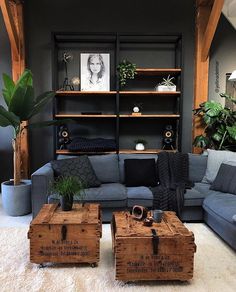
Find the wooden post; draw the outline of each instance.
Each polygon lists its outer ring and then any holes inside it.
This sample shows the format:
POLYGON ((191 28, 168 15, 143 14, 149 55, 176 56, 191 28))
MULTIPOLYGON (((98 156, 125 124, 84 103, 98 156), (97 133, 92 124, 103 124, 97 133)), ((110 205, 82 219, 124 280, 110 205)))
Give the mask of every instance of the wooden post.
MULTIPOLYGON (((18 79, 25 69, 25 47, 24 36, 23 13, 23 6, 22 1, 18 0, 0 0, 0 5, 8 34, 11 46, 12 66, 12 77, 14 81, 18 80, 18 79)), ((21 134, 21 178, 29 178, 29 149, 28 134, 28 130, 26 127, 21 134)), ((28 123, 26 122, 28 121, 24 122, 24 126, 28 123)))
MULTIPOLYGON (((217 25, 221 12, 224 0, 196 0, 196 21, 195 28, 196 26, 195 53, 195 73, 194 96, 194 108, 199 107, 199 104, 204 102, 208 100, 208 90, 209 68, 209 52, 211 44, 217 25)), ((203 133, 203 128, 200 122, 200 119, 193 117, 193 128, 192 133, 193 139, 199 135, 203 133)), ((203 150, 199 148, 193 148, 193 153, 199 153, 203 150)))

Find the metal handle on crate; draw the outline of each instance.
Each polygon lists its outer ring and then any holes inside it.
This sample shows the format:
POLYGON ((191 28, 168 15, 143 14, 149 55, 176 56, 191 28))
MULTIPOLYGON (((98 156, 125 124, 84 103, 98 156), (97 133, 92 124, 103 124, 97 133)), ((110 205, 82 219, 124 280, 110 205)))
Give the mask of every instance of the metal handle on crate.
POLYGON ((155 229, 151 229, 152 233, 152 238, 153 250, 153 254, 156 255, 158 254, 158 248, 159 242, 159 238, 155 229))
POLYGON ((63 225, 61 229, 61 239, 62 241, 66 240, 67 233, 67 229, 66 225, 63 225))

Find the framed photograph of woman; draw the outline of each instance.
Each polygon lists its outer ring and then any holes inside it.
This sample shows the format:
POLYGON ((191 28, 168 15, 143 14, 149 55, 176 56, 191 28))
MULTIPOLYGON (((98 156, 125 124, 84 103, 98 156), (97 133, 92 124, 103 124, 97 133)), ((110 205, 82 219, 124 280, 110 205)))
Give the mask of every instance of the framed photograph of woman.
POLYGON ((81 69, 80 67, 81 77, 81 91, 109 91, 110 89, 110 54, 106 53, 83 53, 79 56, 81 57, 80 63, 81 69))

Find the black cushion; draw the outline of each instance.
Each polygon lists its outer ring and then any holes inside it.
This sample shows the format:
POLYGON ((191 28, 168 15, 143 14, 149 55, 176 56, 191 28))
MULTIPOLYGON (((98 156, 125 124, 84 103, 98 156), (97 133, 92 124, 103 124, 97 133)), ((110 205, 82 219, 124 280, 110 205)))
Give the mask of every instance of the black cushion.
POLYGON ((222 163, 217 174, 217 175, 210 188, 212 190, 219 191, 227 193, 235 194, 236 196, 236 165, 231 165, 223 163, 222 163))
POLYGON ((52 168, 53 168, 55 176, 75 176, 79 178, 84 184, 86 188, 93 187, 97 187, 101 185, 101 183, 97 178, 90 161, 87 155, 83 155, 75 158, 71 158, 58 160, 51 161, 52 168))
POLYGON ((152 186, 152 187, 157 185, 157 179, 156 168, 155 159, 125 159, 124 161, 125 177, 125 183, 127 187, 144 186, 148 186, 146 187, 152 186))

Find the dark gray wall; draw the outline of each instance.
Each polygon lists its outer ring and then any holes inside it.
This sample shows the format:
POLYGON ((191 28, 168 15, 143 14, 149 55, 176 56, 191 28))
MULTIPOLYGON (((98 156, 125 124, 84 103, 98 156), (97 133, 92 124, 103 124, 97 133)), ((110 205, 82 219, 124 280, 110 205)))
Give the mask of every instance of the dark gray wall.
MULTIPOLYGON (((13 177, 12 166, 12 149, 11 145, 12 133, 12 128, 9 127, 3 128, 0 127, 0 182, 7 180, 13 177)), ((2 82, 2 73, 6 73, 11 76, 11 53, 10 46, 7 33, 5 27, 1 11, 0 9, 0 104, 6 106, 1 93, 3 85, 2 82)))
POLYGON ((222 13, 217 29, 211 48, 210 56, 209 79, 209 99, 218 101, 224 104, 224 100, 218 94, 226 91, 226 73, 229 73, 236 69, 236 31, 233 27, 224 16, 222 13))
MULTIPOLYGON (((109 32, 166 33, 170 32, 183 34, 183 43, 184 69, 183 73, 184 85, 183 128, 182 141, 183 139, 183 151, 191 151, 191 126, 192 122, 191 115, 193 92, 194 38, 194 1, 187 0, 175 1, 177 0, 161 1, 152 0, 145 2, 140 0, 118 1, 114 1, 104 0, 94 6, 89 2, 74 0, 67 1, 63 0, 43 0, 39 1, 35 0, 25 1, 25 19, 26 35, 27 57, 27 67, 31 69, 34 75, 34 83, 37 94, 47 90, 51 89, 52 78, 51 63, 51 31, 109 32)), ((49 160, 53 158, 52 129, 36 130, 30 134, 31 163, 32 171, 39 167, 49 160)), ((11 139, 12 131, 8 128, 0 128, 0 179, 1 181, 12 177, 12 158, 11 139)), ((3 71, 11 75, 11 58, 9 42, 1 14, 0 15, 0 75, 3 71)), ((48 105, 44 113, 37 117, 37 120, 50 119, 52 114, 52 106, 48 105)), ((3 103, 2 97, 0 102, 3 103)))
MULTIPOLYGON (((160 33, 175 32, 183 34, 183 45, 184 67, 183 75, 184 83, 183 130, 183 151, 191 151, 191 132, 192 120, 191 116, 193 93, 194 42, 194 0, 184 0, 178 1, 174 0, 164 1, 148 0, 150 1, 132 0, 128 0, 113 1, 105 0, 98 2, 84 1, 72 0, 68 1, 62 0, 29 0, 25 2, 25 15, 28 67, 33 71, 34 77, 34 83, 37 93, 51 89, 51 81, 52 77, 51 66, 51 31, 57 31, 98 32, 140 32, 160 33)), ((49 160, 53 158, 53 150, 52 137, 53 133, 51 129, 35 130, 31 134, 31 162, 32 170, 34 170, 49 160)), ((51 105, 48 105, 47 110, 36 119, 46 119, 51 118, 51 105)))

